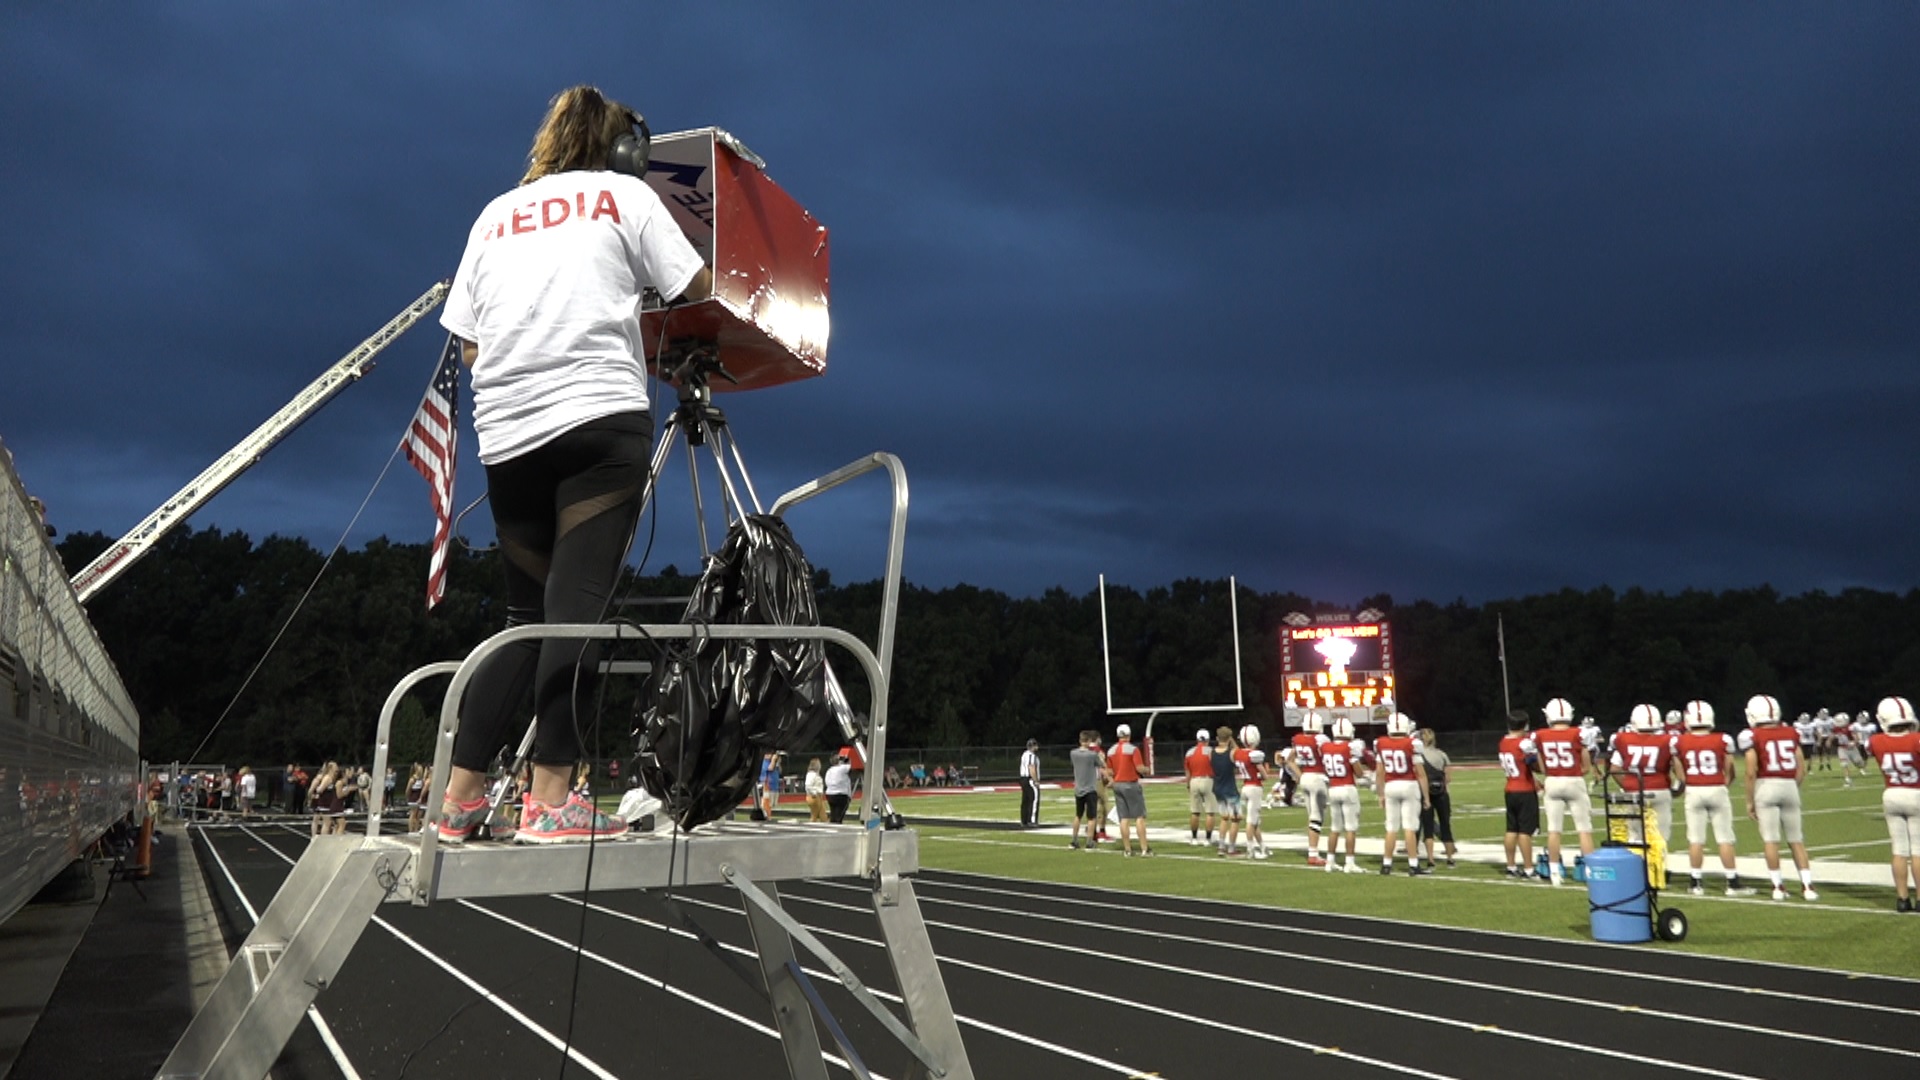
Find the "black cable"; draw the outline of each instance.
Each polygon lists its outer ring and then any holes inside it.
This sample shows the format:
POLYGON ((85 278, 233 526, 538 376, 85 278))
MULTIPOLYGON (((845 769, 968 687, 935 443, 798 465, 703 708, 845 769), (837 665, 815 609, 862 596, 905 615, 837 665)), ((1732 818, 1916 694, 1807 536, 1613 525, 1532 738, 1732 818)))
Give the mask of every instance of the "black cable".
MULTIPOLYGON (((588 851, 583 880, 583 893, 576 938, 566 1023, 560 1059, 560 1077, 564 1080, 576 1014, 588 913, 591 897, 591 878, 598 836, 593 827, 593 816, 600 812, 589 797, 588 851)), ((628 538, 621 550, 620 568, 625 568, 627 555, 637 536, 641 517, 651 508, 647 545, 628 585, 628 597, 637 586, 657 537, 658 511, 657 507, 658 479, 652 472, 650 443, 646 475, 643 479, 641 492, 644 502, 629 531, 628 538)), ((591 762, 598 759, 606 696, 606 678, 597 680, 592 727, 593 739, 592 752, 586 759, 591 762)), ((587 743, 585 733, 581 731, 577 697, 585 662, 576 662, 569 697, 569 710, 577 743, 585 750, 587 743)), ((617 568, 616 579, 611 585, 596 623, 606 623, 619 589, 617 568)), ((674 305, 669 303, 664 310, 654 356, 663 356, 668 321, 674 305)), ((677 853, 678 830, 676 821, 674 850, 670 852, 668 882, 672 882, 673 860, 677 853)), ((635 627, 651 643, 651 636, 637 625, 617 618, 613 624, 635 627)), ((656 394, 649 392, 648 399, 650 406, 656 401, 656 394)), ((657 378, 650 372, 648 378, 651 383, 657 378)), ((589 792, 591 788, 591 770, 589 766, 589 792)))

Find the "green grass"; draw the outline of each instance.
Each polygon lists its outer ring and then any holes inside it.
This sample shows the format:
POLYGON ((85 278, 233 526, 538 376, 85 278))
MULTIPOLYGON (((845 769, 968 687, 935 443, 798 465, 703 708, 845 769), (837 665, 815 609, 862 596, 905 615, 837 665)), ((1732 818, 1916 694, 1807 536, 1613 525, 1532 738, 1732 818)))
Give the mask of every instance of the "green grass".
MULTIPOLYGON (((1157 858, 1125 860, 1112 850, 1091 854, 1069 851, 1060 836, 916 824, 922 837, 921 862, 927 868, 1248 903, 1579 940, 1592 939, 1585 890, 1510 881, 1493 865, 1467 863, 1420 880, 1397 876, 1329 874, 1308 868, 1297 845, 1267 861, 1224 860, 1183 844, 1159 844, 1157 858)), ((1686 943, 1648 947, 1868 973, 1920 976, 1920 917, 1893 916, 1888 840, 1879 813, 1881 787, 1876 776, 1844 788, 1838 771, 1812 773, 1803 791, 1807 840, 1819 874, 1822 859, 1882 868, 1872 886, 1820 884, 1821 901, 1773 903, 1762 893, 1753 900, 1663 893, 1664 904, 1684 909, 1693 927, 1686 943)), ((1453 791, 1456 838, 1498 844, 1503 827, 1499 776, 1492 770, 1456 770, 1453 791)), ((1012 822, 1018 818, 1018 795, 1010 792, 899 799, 898 807, 911 823, 916 817, 1012 822)), ((1177 784, 1147 786, 1149 824, 1185 830, 1185 793, 1177 784)), ((1070 822, 1072 809, 1068 793, 1048 790, 1043 803, 1042 825, 1070 822)), ((1265 811, 1269 834, 1303 832, 1303 810, 1265 811)), ((1740 855, 1758 855, 1761 848, 1753 823, 1742 818, 1738 826, 1740 855)), ((1363 796, 1362 838, 1380 836, 1381 820, 1377 805, 1363 796)), ((1377 861, 1362 857, 1362 864, 1376 871, 1377 861)), ((1707 866, 1718 866, 1710 848, 1707 866)), ((1735 788, 1736 807, 1745 789, 1735 788)))

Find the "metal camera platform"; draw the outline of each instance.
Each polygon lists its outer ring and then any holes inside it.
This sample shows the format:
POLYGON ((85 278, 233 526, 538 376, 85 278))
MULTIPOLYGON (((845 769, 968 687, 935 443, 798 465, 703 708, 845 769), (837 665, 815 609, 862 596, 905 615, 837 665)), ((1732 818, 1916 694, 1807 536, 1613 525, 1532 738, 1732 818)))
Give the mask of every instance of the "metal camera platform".
POLYGON ((406 676, 391 692, 379 717, 374 770, 384 772, 392 719, 406 694, 428 678, 452 676, 441 712, 427 822, 420 834, 381 835, 382 789, 371 792, 367 835, 317 836, 309 846, 158 1073, 161 1080, 256 1080, 270 1069, 308 1008, 333 980, 381 904, 428 906, 446 900, 611 890, 726 885, 738 893, 751 929, 761 978, 791 1077, 824 1080, 828 1074, 819 1031, 825 1028, 856 1076, 870 1075, 798 959, 795 945, 821 960, 846 990, 914 1057, 913 1076, 970 1080, 974 1077, 910 878, 920 868, 917 833, 882 828, 885 801, 872 784, 862 785, 858 824, 717 822, 687 833, 669 830, 582 845, 439 844, 437 827, 461 701, 481 660, 503 647, 528 638, 635 641, 767 638, 817 640, 846 652, 863 668, 873 694, 866 760, 885 761, 889 670, 897 609, 907 496, 904 472, 892 454, 873 454, 796 489, 774 503, 775 514, 868 472, 885 468, 893 483, 893 512, 877 654, 845 629, 801 626, 557 625, 514 627, 485 640, 462 661, 428 665, 406 676), (778 883, 816 878, 865 879, 906 1015, 902 1019, 870 993, 851 969, 780 905, 778 883))

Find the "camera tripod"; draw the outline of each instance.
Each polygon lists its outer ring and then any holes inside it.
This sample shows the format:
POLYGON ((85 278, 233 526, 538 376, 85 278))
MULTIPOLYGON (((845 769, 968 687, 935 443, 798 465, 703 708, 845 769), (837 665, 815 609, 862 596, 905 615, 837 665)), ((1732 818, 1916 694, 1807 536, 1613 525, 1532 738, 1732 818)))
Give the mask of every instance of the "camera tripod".
POLYGON ((709 380, 716 375, 730 382, 736 381, 720 363, 718 343, 682 338, 663 347, 656 362, 661 378, 676 387, 679 402, 663 428, 653 454, 639 512, 642 517, 654 499, 659 476, 678 441, 686 444, 689 482, 704 569, 712 554, 707 525, 707 511, 702 489, 697 448, 706 447, 713 458, 727 522, 764 511, 723 411, 713 403, 709 380))

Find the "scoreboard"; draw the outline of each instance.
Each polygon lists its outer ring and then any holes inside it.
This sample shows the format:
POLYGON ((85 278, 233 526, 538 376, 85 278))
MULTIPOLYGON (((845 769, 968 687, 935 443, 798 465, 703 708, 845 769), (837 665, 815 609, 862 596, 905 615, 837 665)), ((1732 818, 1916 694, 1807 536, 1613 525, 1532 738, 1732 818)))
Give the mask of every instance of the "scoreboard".
POLYGON ((1344 715, 1358 724, 1372 723, 1390 713, 1395 699, 1391 631, 1385 616, 1370 610, 1357 617, 1337 617, 1332 621, 1309 620, 1305 615, 1292 615, 1282 622, 1279 638, 1287 726, 1297 726, 1306 710, 1319 710, 1331 717, 1344 715))

